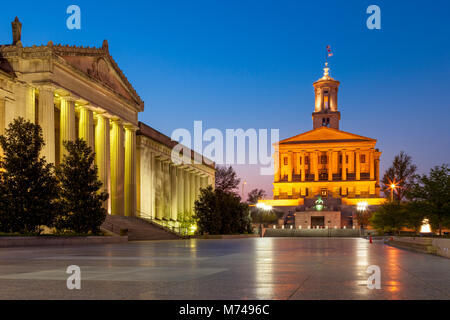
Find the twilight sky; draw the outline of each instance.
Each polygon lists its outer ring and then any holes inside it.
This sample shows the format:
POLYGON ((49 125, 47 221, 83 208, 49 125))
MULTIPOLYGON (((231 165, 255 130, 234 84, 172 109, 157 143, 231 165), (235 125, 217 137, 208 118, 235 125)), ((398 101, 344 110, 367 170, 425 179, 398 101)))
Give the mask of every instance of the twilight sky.
MULTIPOLYGON (((400 149, 410 154, 421 172, 427 172, 432 166, 450 162, 450 41, 450 3, 446 0, 420 1, 366 1, 362 0, 340 1, 230 1, 197 0, 183 1, 29 1, 3 2, 0 14, 0 44, 11 44, 11 22, 17 14, 23 24, 22 41, 25 46, 44 44, 51 40, 55 43, 100 47, 104 38, 108 40, 110 52, 145 103, 145 111, 140 114, 140 120, 170 136, 173 130, 180 128, 193 129, 193 120, 203 120, 203 130, 210 128, 227 129, 278 128, 283 139, 312 129, 311 113, 314 107, 313 82, 321 77, 326 45, 330 44, 335 55, 330 59, 331 75, 341 82, 338 102, 342 130, 378 139, 377 147, 382 151, 381 173, 387 168, 400 149), (81 30, 67 30, 66 25, 66 9, 71 3, 81 7, 81 30), (381 30, 368 30, 366 26, 366 9, 371 3, 381 7, 381 30)), ((235 166, 241 178, 247 181, 245 192, 256 187, 266 189, 271 197, 272 176, 260 176, 258 165, 235 166)))

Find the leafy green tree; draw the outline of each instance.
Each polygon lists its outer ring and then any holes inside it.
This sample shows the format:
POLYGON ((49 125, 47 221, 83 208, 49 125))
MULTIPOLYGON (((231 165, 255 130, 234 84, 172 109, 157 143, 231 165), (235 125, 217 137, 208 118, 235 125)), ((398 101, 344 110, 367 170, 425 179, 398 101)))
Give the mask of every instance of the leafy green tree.
POLYGON ((216 190, 220 190, 224 192, 237 193, 237 189, 240 182, 240 179, 238 178, 236 173, 232 167, 232 166, 227 167, 225 166, 223 167, 218 167, 216 168, 215 177, 215 188, 216 190))
POLYGON ((391 166, 387 169, 382 179, 382 187, 384 194, 385 192, 386 197, 390 199, 390 192, 389 186, 393 183, 395 183, 397 187, 394 193, 394 200, 398 201, 402 201, 414 183, 415 175, 417 168, 412 162, 412 158, 403 151, 402 151, 397 155, 396 155, 391 166))
POLYGON ((441 236, 442 232, 442 228, 446 226, 450 226, 450 168, 446 165, 442 165, 440 166, 436 166, 430 170, 429 175, 423 175, 417 178, 417 182, 412 189, 409 195, 409 197, 421 202, 423 208, 427 210, 430 223, 433 229, 438 229, 441 236))
POLYGON ((5 131, 5 135, 0 136, 0 144, 3 150, 4 154, 0 161, 0 227, 2 231, 9 232, 32 233, 40 233, 43 226, 52 226, 57 208, 58 184, 54 174, 54 168, 52 164, 47 163, 44 157, 40 157, 40 152, 44 144, 41 126, 19 117, 11 122, 5 131))
POLYGON ((198 232, 201 234, 230 234, 251 232, 251 223, 249 215, 249 208, 247 204, 240 202, 240 197, 230 192, 225 192, 219 189, 214 190, 210 185, 206 188, 202 189, 198 200, 196 200, 194 209, 195 213, 194 217, 197 222, 198 232))
POLYGON ((68 153, 63 157, 63 161, 57 171, 57 176, 61 186, 60 202, 62 209, 56 223, 57 228, 64 231, 71 230, 80 233, 87 233, 91 232, 95 234, 99 233, 101 225, 105 219, 107 210, 103 208, 103 202, 108 199, 108 195, 105 191, 100 191, 102 184, 97 175, 98 170, 94 162, 95 157, 91 147, 90 148, 82 138, 75 141, 65 141, 63 144, 68 153))
POLYGON ((266 196, 266 191, 262 189, 252 189, 248 194, 248 196, 247 203, 252 204, 256 204, 258 201, 266 196))
POLYGON ((406 210, 405 205, 395 202, 388 202, 378 208, 374 213, 370 220, 371 225, 381 232, 393 232, 395 233, 400 231, 402 227, 406 226, 406 210))
POLYGON ((405 221, 406 226, 414 230, 416 234, 420 233, 421 226, 423 225, 423 220, 427 217, 428 209, 426 205, 423 201, 412 201, 405 204, 406 208, 406 212, 405 221))

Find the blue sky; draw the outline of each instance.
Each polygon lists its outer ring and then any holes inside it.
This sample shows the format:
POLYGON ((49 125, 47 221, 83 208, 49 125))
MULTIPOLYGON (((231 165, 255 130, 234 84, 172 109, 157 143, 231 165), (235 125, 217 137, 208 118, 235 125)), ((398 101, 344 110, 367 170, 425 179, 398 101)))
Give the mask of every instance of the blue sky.
MULTIPOLYGON (((38 1, 5 2, 0 13, 0 43, 11 43, 11 22, 17 14, 23 24, 22 39, 24 45, 45 44, 51 39, 54 43, 101 46, 103 39, 108 39, 110 52, 145 102, 145 109, 139 119, 168 135, 176 128, 193 129, 193 120, 202 120, 205 128, 279 128, 282 139, 311 129, 314 100, 312 82, 321 77, 326 45, 330 44, 335 55, 330 59, 331 75, 341 82, 338 105, 342 116, 341 129, 346 131, 378 139, 377 147, 382 151, 381 171, 385 170, 399 151, 403 150, 410 154, 421 172, 427 172, 432 166, 450 162, 450 100, 448 96, 450 91, 450 3, 446 1, 226 1, 118 1, 38 1), (66 25, 66 7, 76 3, 81 9, 81 30, 67 30, 66 25), (366 7, 376 3, 381 9, 381 30, 367 30, 366 25, 366 7)), ((258 186, 270 191, 272 177, 260 177, 256 166, 238 166, 238 174, 247 181, 247 190, 258 186)))

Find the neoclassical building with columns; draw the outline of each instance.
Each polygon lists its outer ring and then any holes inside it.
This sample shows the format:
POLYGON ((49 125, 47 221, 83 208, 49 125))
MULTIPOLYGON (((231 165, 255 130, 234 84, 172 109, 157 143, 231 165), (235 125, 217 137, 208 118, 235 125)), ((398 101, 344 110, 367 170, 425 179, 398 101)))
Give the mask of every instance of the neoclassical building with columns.
POLYGON ((176 165, 171 161, 170 150, 176 143, 165 135, 138 121, 138 114, 144 110, 144 103, 134 89, 110 54, 107 41, 103 41, 103 46, 96 48, 52 44, 51 40, 45 45, 23 47, 21 40, 21 23, 17 18, 12 22, 13 36, 12 44, 0 45, 0 134, 4 133, 5 129, 14 118, 23 117, 41 126, 45 144, 42 154, 48 161, 58 166, 64 155, 63 141, 82 138, 93 148, 99 177, 110 196, 105 206, 111 215, 135 216, 177 222, 179 213, 192 213, 193 204, 199 193, 199 188, 214 184, 214 165, 204 163, 176 165))
POLYGON ((341 115, 338 109, 338 91, 340 82, 330 77, 328 64, 326 63, 323 76, 313 84, 315 96, 314 112, 312 114, 313 129, 295 136, 280 141, 274 145, 275 152, 274 157, 275 167, 273 187, 274 199, 260 201, 270 205, 294 212, 307 210, 314 207, 314 203, 320 195, 331 213, 327 214, 334 218, 325 218, 326 214, 311 213, 307 214, 302 225, 311 227, 311 217, 322 216, 321 226, 328 221, 334 226, 349 226, 348 217, 342 217, 341 212, 346 211, 350 214, 355 208, 356 204, 362 202, 368 205, 379 205, 385 201, 380 197, 379 168, 381 152, 376 147, 376 139, 371 138, 340 130, 339 125, 341 115))

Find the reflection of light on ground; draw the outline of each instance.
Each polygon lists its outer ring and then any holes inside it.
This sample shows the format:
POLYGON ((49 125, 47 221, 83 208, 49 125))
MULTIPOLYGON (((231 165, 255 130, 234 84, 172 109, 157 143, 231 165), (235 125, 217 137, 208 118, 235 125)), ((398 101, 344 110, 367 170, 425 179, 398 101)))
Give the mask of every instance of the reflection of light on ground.
POLYGON ((420 230, 420 233, 431 233, 431 228, 429 222, 429 220, 428 219, 424 219, 422 223, 423 223, 420 230))
MULTIPOLYGON (((382 280, 383 278, 383 272, 386 272, 386 276, 384 278, 394 279, 398 279, 399 275, 398 258, 399 260, 399 250, 394 248, 389 248, 386 251, 387 259, 386 259, 388 263, 387 270, 381 270, 382 280)), ((382 283, 382 289, 392 293, 396 293, 400 291, 401 283, 395 280, 390 280, 382 283)), ((401 298, 397 295, 394 295, 389 298, 392 299, 398 299, 401 298)))
POLYGON ((272 238, 260 238, 255 240, 255 289, 256 299, 271 299, 274 293, 273 290, 273 243, 272 238))

